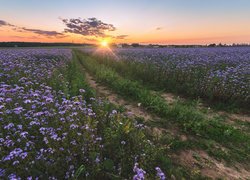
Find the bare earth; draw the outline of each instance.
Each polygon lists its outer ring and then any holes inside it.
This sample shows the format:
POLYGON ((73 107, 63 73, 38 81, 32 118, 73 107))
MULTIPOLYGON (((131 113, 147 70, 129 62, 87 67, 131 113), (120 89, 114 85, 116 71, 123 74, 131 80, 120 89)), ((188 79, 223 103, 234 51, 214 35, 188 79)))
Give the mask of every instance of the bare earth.
POLYGON ((220 162, 215 159, 211 158, 206 152, 199 150, 196 151, 192 150, 185 150, 187 151, 182 151, 181 153, 173 155, 173 159, 174 158, 181 164, 192 169, 193 169, 192 173, 196 173, 201 172, 201 174, 211 178, 214 179, 220 178, 227 179, 250 179, 250 171, 245 170, 240 164, 236 164, 235 167, 231 167, 225 166, 224 162, 220 162))

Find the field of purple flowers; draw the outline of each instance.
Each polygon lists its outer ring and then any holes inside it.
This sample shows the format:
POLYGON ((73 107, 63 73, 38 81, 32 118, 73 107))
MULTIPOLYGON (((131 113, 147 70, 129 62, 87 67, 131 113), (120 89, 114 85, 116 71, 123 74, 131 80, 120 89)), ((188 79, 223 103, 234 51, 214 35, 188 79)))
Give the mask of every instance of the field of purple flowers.
POLYGON ((75 179, 79 178, 100 179, 105 179, 127 177, 134 177, 134 179, 143 179, 147 171, 152 173, 154 178, 165 179, 165 175, 158 166, 160 162, 160 159, 164 159, 160 149, 155 146, 145 136, 143 126, 122 115, 116 110, 112 104, 100 100, 93 97, 86 97, 87 92, 83 88, 79 89, 84 83, 84 79, 79 79, 82 77, 78 67, 72 59, 72 54, 70 49, 2 49, 0 52, 0 179, 75 179), (74 96, 70 94, 75 87, 74 96))
MULTIPOLYGON (((177 164, 173 164, 167 154, 170 149, 152 137, 145 125, 141 124, 142 119, 130 118, 123 114, 123 108, 110 103, 105 100, 97 98, 94 91, 85 79, 84 61, 94 63, 94 59, 88 59, 84 55, 79 58, 79 54, 69 49, 55 49, 0 49, 0 179, 129 179, 140 180, 145 178, 162 180, 166 177, 186 178, 190 179, 201 178, 200 174, 190 174, 189 170, 177 164)), ((106 61, 103 55, 110 57, 105 51, 98 63, 94 64, 98 72, 101 73, 108 68, 120 69, 119 73, 134 73, 127 76, 136 76, 147 81, 151 78, 160 78, 157 82, 168 81, 162 77, 172 77, 176 80, 187 79, 187 76, 197 69, 205 69, 205 72, 218 70, 222 71, 224 65, 224 71, 230 66, 242 70, 238 73, 233 70, 228 77, 241 79, 242 91, 234 90, 238 92, 237 97, 245 97, 249 98, 248 80, 249 66, 247 54, 239 56, 239 52, 248 49, 233 49, 238 52, 237 58, 242 57, 239 64, 232 60, 231 65, 228 59, 226 66, 224 60, 219 67, 220 58, 215 62, 193 63, 188 63, 184 66, 180 61, 187 61, 189 55, 191 60, 190 52, 195 49, 115 49, 116 57, 125 61, 107 61, 108 67, 98 64, 106 61), (172 59, 177 53, 180 60, 172 59), (120 66, 117 62, 127 62, 120 66), (162 76, 156 76, 160 72, 162 76), (155 64, 152 70, 152 63, 155 64), (152 73, 147 72, 151 69, 152 73), (231 75, 236 72, 235 76, 231 75)), ((232 151, 241 152, 239 160, 248 152, 244 144, 239 145, 244 149, 239 151, 237 142, 244 142, 247 137, 236 129, 220 124, 216 126, 217 121, 208 121, 212 125, 219 128, 201 130, 197 127, 208 127, 197 114, 199 126, 194 126, 192 122, 188 125, 187 120, 192 120, 190 113, 186 113, 181 105, 176 116, 172 110, 172 116, 185 120, 184 126, 191 126, 191 129, 220 142, 223 137, 235 139, 232 151), (221 134, 221 139, 213 134, 226 131, 232 135, 221 134), (179 116, 179 111, 184 113, 187 117, 179 116)), ((207 49, 197 49, 198 53, 192 52, 194 59, 199 54, 206 53, 207 49)), ((215 57, 221 50, 211 49, 210 55, 215 57)), ((238 85, 234 81, 230 81, 233 85, 228 88, 238 85)), ((190 81, 195 77, 190 75, 190 81)), ((164 107, 159 110, 167 111, 164 107)), ((114 72, 109 77, 113 78, 114 72)), ((239 157, 235 154, 234 159, 239 157)), ((87 51, 92 53, 93 49, 87 51)))
MULTIPOLYGON (((156 131, 156 133, 150 132, 151 135, 157 139, 156 142, 166 147, 170 146, 168 151, 166 148, 166 154, 176 153, 180 160, 177 164, 184 159, 186 161, 184 166, 190 166, 191 171, 195 171, 194 167, 196 163, 186 159, 186 157, 180 157, 180 152, 186 152, 188 148, 196 151, 201 149, 215 159, 211 160, 212 164, 218 160, 223 164, 231 164, 233 169, 238 162, 244 167, 237 168, 236 173, 240 173, 239 177, 250 177, 250 175, 240 171, 249 168, 249 122, 247 114, 244 118, 240 112, 238 117, 232 117, 230 111, 225 114, 221 115, 220 111, 208 107, 198 101, 185 98, 178 99, 177 95, 175 101, 167 95, 167 98, 164 97, 165 93, 160 89, 155 88, 164 85, 168 85, 164 82, 172 82, 179 86, 188 84, 186 82, 180 83, 177 78, 175 82, 164 72, 165 66, 155 65, 149 61, 141 63, 135 60, 123 60, 115 48, 112 53, 108 48, 104 49, 89 49, 73 50, 74 54, 80 63, 95 81, 99 84, 104 85, 105 88, 112 90, 111 95, 118 96, 115 98, 119 99, 122 97, 129 102, 138 103, 145 111, 157 115, 154 119, 145 121, 146 125, 156 131), (188 137, 182 140, 180 133, 186 133, 188 137), (177 131, 173 126, 177 125, 177 131)), ((217 172, 207 175, 213 179, 220 178, 230 179, 228 172, 221 176, 219 176, 218 167, 213 168, 208 166, 217 172)), ((193 72, 189 72, 197 75, 197 79, 193 76, 188 83, 190 83, 200 78, 199 73, 199 68, 195 67, 193 72)), ((148 49, 137 49, 135 48, 130 51, 145 51, 148 49)), ((197 168, 203 170, 205 167, 200 163, 197 168)), ((180 78, 188 78, 184 74, 180 74, 180 78)), ((187 91, 195 88, 191 87, 184 89, 187 91)), ((198 162, 202 162, 202 158, 198 157, 198 162)), ((196 179, 189 175, 187 179, 196 179)), ((201 156, 202 152, 196 152, 201 156)), ((194 174, 199 174, 199 170, 194 174)), ((98 90, 102 91, 103 87, 98 90)), ((244 108, 242 104, 239 105, 244 108)), ((153 54, 153 48, 151 53, 153 54)))
POLYGON ((112 51, 103 50, 83 49, 83 51, 93 53, 99 56, 110 58, 110 57, 119 60, 123 60, 128 63, 124 66, 132 65, 125 71, 131 71, 130 75, 137 77, 145 83, 150 83, 167 90, 193 96, 198 97, 205 97, 212 100, 228 101, 249 104, 250 100, 250 47, 224 47, 222 48, 120 48, 112 49, 112 51), (143 67, 137 64, 146 64, 143 67))

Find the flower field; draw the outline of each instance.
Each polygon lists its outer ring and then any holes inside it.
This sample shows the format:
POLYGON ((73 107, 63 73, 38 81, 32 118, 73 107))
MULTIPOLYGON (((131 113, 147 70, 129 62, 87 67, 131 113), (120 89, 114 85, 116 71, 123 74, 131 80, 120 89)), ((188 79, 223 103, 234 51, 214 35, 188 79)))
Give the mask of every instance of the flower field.
POLYGON ((177 84, 186 81, 193 81, 196 75, 199 82, 204 85, 196 92, 201 92, 201 89, 219 83, 210 91, 217 92, 218 88, 222 88, 218 96, 231 91, 234 95, 230 98, 239 98, 245 103, 249 101, 248 77, 249 69, 249 60, 246 53, 248 49, 211 49, 211 52, 206 49, 114 49, 115 57, 106 51, 102 50, 93 55, 93 49, 76 50, 57 48, 35 49, 0 49, 0 179, 127 179, 141 180, 146 179, 156 179, 163 180, 167 178, 206 179, 202 173, 193 173, 194 170, 174 161, 170 154, 188 149, 201 149, 214 158, 229 162, 247 163, 249 152, 249 143, 248 125, 243 130, 236 126, 222 122, 219 117, 211 118, 205 113, 197 109, 194 105, 187 105, 177 101, 173 105, 169 105, 162 97, 141 84, 157 84, 161 88, 172 82, 167 79, 172 77, 177 84), (139 104, 147 111, 158 116, 158 121, 154 119, 147 122, 142 118, 124 113, 124 107, 110 103, 108 99, 97 94, 87 79, 86 73, 90 73, 99 82, 105 84, 115 92, 139 104), (155 136, 152 131, 158 122, 161 129, 175 127, 181 131, 174 135, 165 130, 163 134, 155 136), (178 133, 182 132, 193 137, 185 141, 180 140, 178 133), (238 63, 230 58, 224 58, 229 54, 236 54, 235 58, 240 59, 238 63), (211 55, 207 60, 202 60, 206 53, 211 55), (197 76, 196 69, 200 69, 201 76, 197 76), (202 81, 206 76, 211 79, 202 81), (222 53, 221 57, 217 57, 218 53, 222 53), (218 76, 216 83, 214 77, 218 76), (216 61, 211 60, 216 57, 216 61))
POLYGON ((146 83, 149 81, 168 90, 179 93, 198 97, 205 97, 212 100, 219 100, 233 102, 237 102, 249 105, 250 99, 250 48, 248 47, 243 48, 231 47, 225 47, 221 48, 117 48, 110 51, 91 49, 83 49, 84 52, 95 54, 95 55, 118 60, 128 61, 127 64, 132 63, 132 67, 135 69, 133 73, 138 72, 135 76, 139 76, 146 83), (140 75, 139 72, 144 73, 139 70, 142 68, 144 72, 150 72, 151 76, 140 75), (135 70, 137 63, 148 64, 142 67, 140 66, 135 70))
MULTIPOLYGON (((213 88, 202 93, 197 83, 202 84, 206 74, 212 68, 208 68, 212 63, 203 66, 193 65, 187 66, 188 72, 183 66, 183 71, 178 71, 174 66, 168 70, 168 67, 162 63, 162 65, 157 64, 157 59, 156 52, 169 50, 176 51, 180 54, 184 53, 178 49, 137 48, 123 49, 86 49, 75 50, 76 57, 96 81, 101 84, 112 90, 112 93, 119 95, 117 98, 122 97, 130 102, 137 102, 145 111, 158 116, 149 121, 145 120, 145 124, 151 129, 156 129, 162 133, 154 135, 150 132, 151 136, 156 136, 156 142, 165 148, 166 153, 170 155, 170 159, 176 162, 170 154, 177 154, 178 159, 177 163, 184 167, 188 166, 192 174, 208 176, 213 179, 220 178, 235 178, 230 173, 226 173, 216 165, 217 160, 226 166, 230 163, 232 167, 243 165, 237 169, 231 168, 232 174, 236 173, 240 173, 237 177, 244 179, 250 177, 250 174, 243 170, 249 168, 249 133, 249 102, 246 96, 237 97, 233 94, 230 98, 225 93, 215 94, 211 91, 219 87, 213 81, 206 83, 213 88), (150 60, 145 58, 145 51, 152 57, 150 60), (187 150, 193 152, 192 158, 187 154, 187 150), (221 107, 212 106, 210 109, 209 105, 219 104, 221 107), (122 57, 120 52, 126 52, 127 54, 122 57), (212 169, 213 174, 204 174, 204 172, 211 172, 212 169), (187 137, 183 139, 183 132, 187 137), (136 54, 140 54, 137 58, 136 54), (223 108, 227 113, 223 112, 223 108), (180 155, 184 152, 184 156, 180 155), (203 154, 207 154, 205 158, 203 154), (212 163, 215 167, 211 166, 212 163)), ((193 48, 181 50, 185 51, 195 51, 199 52, 204 51, 210 54, 223 52, 221 48, 216 49, 212 48, 193 48)), ((246 72, 242 77, 242 83, 248 82, 248 75, 246 72)), ((246 48, 231 48, 230 51, 242 52, 246 48)), ((195 177, 188 173, 188 179, 200 179, 203 177, 195 177)), ((223 69, 218 63, 212 67, 219 69, 223 69)), ((244 63, 246 69, 249 68, 246 57, 244 63)), ((173 64, 180 59, 177 58, 172 60, 173 64)), ((178 171, 179 178, 184 178, 178 171)), ((245 92, 250 93, 247 87, 245 92)))
POLYGON ((153 177, 158 173, 164 180, 164 175, 159 167, 155 171, 154 153, 160 152, 144 137, 143 126, 139 126, 136 122, 120 115, 119 110, 115 110, 113 105, 107 102, 91 97, 87 97, 88 93, 84 88, 89 89, 84 85, 84 79, 79 79, 80 75, 76 65, 71 63, 73 63, 71 49, 9 49, 7 50, 0 50, 0 158, 0 179, 64 179, 81 178, 98 179, 101 177, 105 179, 112 177, 130 177, 135 174, 134 179, 140 179, 146 172, 140 168, 137 164, 133 171, 134 164, 138 163, 150 171, 154 173, 153 177), (74 91, 75 96, 70 95, 75 87, 78 92, 74 91), (150 157, 144 155, 152 150, 150 157), (145 165, 150 161, 151 165, 145 165), (74 72, 73 76, 70 72, 74 72))
POLYGON ((0 8, 0 180, 216 180, 250 180, 250 22, 250 1, 243 0, 217 1, 180 0, 176 1, 124 0, 78 0, 74 1, 30 0, 2 0, 0 8))

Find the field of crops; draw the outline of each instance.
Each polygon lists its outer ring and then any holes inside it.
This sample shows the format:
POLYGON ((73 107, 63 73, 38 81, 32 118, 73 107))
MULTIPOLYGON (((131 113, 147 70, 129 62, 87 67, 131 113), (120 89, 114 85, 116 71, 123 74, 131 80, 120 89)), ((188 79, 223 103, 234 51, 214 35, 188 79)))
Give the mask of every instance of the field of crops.
MULTIPOLYGON (((122 48, 112 49, 112 51, 91 49, 84 49, 83 51, 107 58, 132 62, 132 66, 135 68, 134 64, 139 63, 148 64, 148 66, 144 66, 143 69, 144 72, 150 71, 151 72, 148 76, 144 74, 144 81, 146 82, 151 81, 157 85, 174 92, 178 92, 189 95, 205 97, 214 100, 218 99, 222 101, 228 101, 231 103, 238 102, 250 106, 250 48, 225 47, 221 48, 122 48)), ((138 72, 142 67, 138 67, 134 72, 138 72)))
POLYGON ((96 179, 112 177, 128 177, 135 173, 135 176, 144 176, 145 172, 137 165, 140 161, 147 166, 147 162, 151 162, 149 169, 163 178, 164 175, 158 166, 155 171, 153 166, 155 162, 151 160, 155 153, 160 152, 150 142, 146 140, 140 127, 136 122, 119 115, 112 105, 107 102, 103 102, 88 95, 89 93, 84 90, 88 88, 83 77, 77 70, 77 65, 71 62, 72 55, 70 49, 31 49, 17 50, 9 49, 7 50, 0 50, 0 103, 0 177, 6 179, 57 179, 84 178, 96 179), (152 157, 142 155, 149 150, 152 157))
POLYGON ((250 99, 250 48, 201 48, 187 49, 153 48, 134 48, 109 50, 88 48, 78 50, 49 48, 45 49, 0 49, 0 179, 132 179, 136 180, 151 179, 186 179, 229 178, 234 177, 249 178, 250 147, 249 120, 228 120, 229 115, 220 116, 206 107, 200 107, 196 100, 198 96, 208 100, 222 101, 227 104, 235 103, 237 108, 247 109, 250 99), (91 75, 99 83, 106 87, 119 98, 123 98, 126 103, 136 104, 146 112, 152 114, 152 120, 146 120, 138 115, 129 116, 129 111, 120 104, 111 103, 108 98, 103 97, 91 85, 87 77, 91 75), (240 164, 241 169, 236 170, 232 168, 230 172, 210 173, 201 170, 207 168, 215 170, 220 162, 233 167, 240 164), (197 167, 183 163, 184 158, 180 154, 191 150, 197 167), (163 91, 172 92, 176 96, 170 104, 162 96, 163 91), (209 166, 198 164, 204 161, 201 151, 208 156, 209 166), (183 101, 178 98, 179 93, 191 97, 192 101, 183 101))

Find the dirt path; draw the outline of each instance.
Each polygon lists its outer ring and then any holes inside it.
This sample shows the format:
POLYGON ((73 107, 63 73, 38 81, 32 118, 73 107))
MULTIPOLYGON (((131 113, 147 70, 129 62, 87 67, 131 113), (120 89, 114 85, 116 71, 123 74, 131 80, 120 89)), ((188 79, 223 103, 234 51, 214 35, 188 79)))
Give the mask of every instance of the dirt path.
MULTIPOLYGON (((245 170, 244 168, 239 165, 235 165, 235 167, 227 167, 224 162, 220 162, 213 158, 208 155, 205 151, 201 150, 183 150, 178 152, 171 155, 172 159, 179 164, 190 169, 192 173, 201 173, 201 175, 209 177, 213 179, 219 178, 228 179, 250 179, 250 172, 245 170)), ((120 106, 124 106, 126 110, 125 115, 132 117, 140 117, 147 121, 153 121, 157 122, 161 119, 154 115, 153 115, 145 110, 138 104, 128 101, 118 95, 105 86, 98 83, 95 80, 85 69, 86 79, 88 83, 92 88, 96 90, 97 96, 101 97, 105 97, 108 101, 112 103, 120 106)), ((174 125, 169 126, 169 128, 152 127, 150 130, 154 136, 159 136, 166 133, 170 133, 172 136, 180 138, 182 141, 186 141, 190 138, 188 135, 181 133, 178 127, 174 125)), ((162 95, 169 104, 175 103, 173 102, 176 101, 176 97, 172 94, 168 93, 165 93, 162 95)))
POLYGON ((228 116, 228 119, 233 121, 238 120, 244 122, 250 122, 250 116, 246 114, 242 114, 228 113, 223 111, 219 111, 218 114, 226 116, 228 116))
MULTIPOLYGON (((226 121, 229 121, 227 122, 232 123, 233 121, 250 122, 250 115, 248 114, 241 114, 231 113, 224 111, 216 111, 210 108, 209 106, 202 103, 200 103, 197 108, 201 110, 206 110, 209 117, 211 117, 218 116, 218 115, 226 117, 226 121)), ((173 104, 176 100, 183 101, 183 102, 187 100, 186 99, 182 97, 177 96, 172 93, 163 93, 159 94, 164 98, 169 105, 173 104)))
POLYGON ((86 79, 90 86, 91 87, 96 90, 98 96, 101 97, 105 97, 108 101, 112 103, 120 106, 124 106, 126 110, 126 115, 130 116, 134 116, 143 118, 146 120, 151 120, 157 118, 148 113, 140 107, 140 104, 136 104, 125 100, 121 97, 111 91, 106 87, 97 83, 91 75, 85 71, 86 79))
POLYGON ((213 179, 220 179, 218 178, 227 179, 240 179, 245 180, 250 179, 250 171, 245 170, 244 167, 243 168, 241 164, 234 164, 234 167, 224 165, 226 164, 225 162, 221 162, 213 158, 212 158, 204 151, 196 150, 198 151, 190 150, 184 150, 177 154, 175 154, 171 157, 174 159, 179 163, 186 167, 189 167, 189 169, 192 169, 192 173, 200 173, 205 176, 209 177, 213 179))

